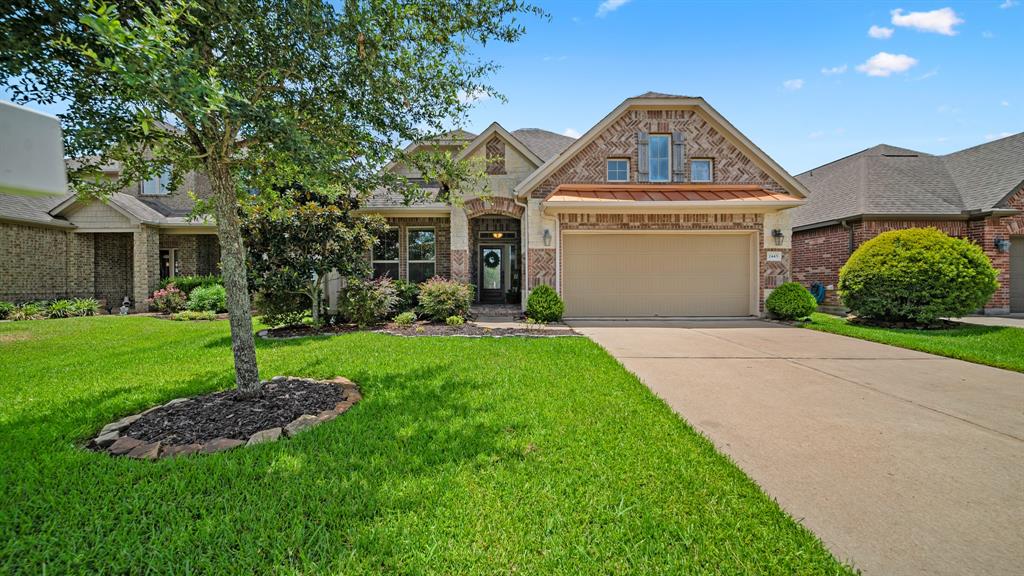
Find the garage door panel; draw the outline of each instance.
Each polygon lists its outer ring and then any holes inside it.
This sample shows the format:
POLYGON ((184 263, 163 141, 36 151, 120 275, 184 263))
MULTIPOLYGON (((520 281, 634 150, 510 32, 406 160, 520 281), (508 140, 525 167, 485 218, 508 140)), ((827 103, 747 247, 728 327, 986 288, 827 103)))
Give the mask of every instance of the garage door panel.
POLYGON ((1011 237, 1010 258, 1009 275, 1010 283, 1010 306, 1011 312, 1024 312, 1024 236, 1011 237))
POLYGON ((748 316, 750 304, 751 244, 749 235, 615 234, 567 234, 563 236, 562 285, 567 307, 566 315, 572 317, 603 316, 748 316))

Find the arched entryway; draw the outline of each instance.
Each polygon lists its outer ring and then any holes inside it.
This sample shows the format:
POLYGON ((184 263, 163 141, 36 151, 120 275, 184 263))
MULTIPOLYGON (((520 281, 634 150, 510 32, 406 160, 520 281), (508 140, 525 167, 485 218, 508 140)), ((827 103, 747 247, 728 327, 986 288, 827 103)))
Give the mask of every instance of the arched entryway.
POLYGON ((521 233, 520 219, 508 216, 494 215, 485 215, 469 219, 470 251, 470 281, 477 286, 477 301, 486 304, 519 304, 522 275, 521 233))

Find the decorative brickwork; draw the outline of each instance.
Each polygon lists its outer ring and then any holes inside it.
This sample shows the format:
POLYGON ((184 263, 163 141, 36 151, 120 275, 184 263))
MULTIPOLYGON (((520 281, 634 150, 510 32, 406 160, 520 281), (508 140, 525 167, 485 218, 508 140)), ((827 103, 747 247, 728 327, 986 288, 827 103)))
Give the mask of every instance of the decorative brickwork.
POLYGON ((450 251, 451 265, 451 279, 463 282, 470 282, 469 267, 469 251, 465 249, 454 249, 450 251))
POLYGON ((553 248, 530 248, 528 251, 529 268, 528 273, 528 282, 530 291, 540 285, 556 286, 556 250, 553 248))
MULTIPOLYGON (((505 216, 483 216, 469 219, 469 262, 468 281, 475 285, 479 285, 480 263, 480 246, 484 241, 488 244, 509 244, 515 246, 516 260, 516 266, 513 270, 521 277, 522 261, 518 249, 521 245, 521 227, 519 219, 505 216), (510 232, 515 234, 515 238, 504 237, 500 239, 489 239, 485 241, 480 239, 480 232, 510 232)), ((481 293, 477 290, 478 301, 481 293)))
POLYGON ((774 180, 705 120, 699 113, 691 110, 630 110, 626 111, 606 129, 531 192, 533 197, 544 198, 562 183, 602 183, 606 181, 606 159, 611 158, 630 158, 630 182, 637 182, 637 132, 658 133, 682 132, 684 136, 685 178, 689 181, 689 159, 694 158, 713 158, 714 183, 719 184, 759 184, 770 190, 785 192, 774 180))
POLYGON ((512 198, 502 197, 493 197, 485 199, 475 198, 468 200, 464 203, 464 209, 468 218, 474 218, 486 215, 493 215, 506 216, 521 219, 525 209, 522 205, 516 204, 512 198))
POLYGON ((501 175, 506 174, 506 160, 505 156, 506 146, 505 141, 496 135, 487 141, 486 146, 487 168, 486 172, 490 175, 501 175))

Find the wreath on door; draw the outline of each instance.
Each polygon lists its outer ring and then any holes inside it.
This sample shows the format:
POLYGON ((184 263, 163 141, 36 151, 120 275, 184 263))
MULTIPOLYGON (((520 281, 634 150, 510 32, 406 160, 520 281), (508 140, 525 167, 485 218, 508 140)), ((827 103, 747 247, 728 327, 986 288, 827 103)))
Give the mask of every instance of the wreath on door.
POLYGON ((484 263, 486 267, 490 268, 494 268, 498 266, 500 262, 500 258, 497 252, 488 252, 484 257, 484 263))

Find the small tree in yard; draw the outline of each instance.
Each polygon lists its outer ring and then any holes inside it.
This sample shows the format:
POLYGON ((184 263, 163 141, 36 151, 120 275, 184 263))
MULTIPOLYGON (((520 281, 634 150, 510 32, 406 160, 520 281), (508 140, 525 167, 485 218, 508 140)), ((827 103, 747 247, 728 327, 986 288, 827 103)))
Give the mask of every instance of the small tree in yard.
MULTIPOLYGON (((323 0, 180 0, 103 3, 92 0, 28 0, 0 6, 0 82, 10 87, 16 102, 67 103, 67 112, 61 115, 68 155, 86 158, 69 176, 81 194, 105 197, 129 182, 144 180, 171 168, 171 187, 179 185, 185 172, 201 171, 209 178, 213 196, 197 208, 216 218, 230 321, 237 386, 244 395, 257 395, 259 388, 238 198, 249 190, 269 191, 296 184, 308 190, 339 189, 359 198, 384 185, 413 200, 426 194, 401 176, 380 168, 402 157, 402 142, 423 140, 465 117, 474 95, 494 92, 483 80, 496 68, 492 63, 472 58, 468 46, 496 41, 514 42, 525 32, 515 17, 543 12, 517 0, 345 0, 338 8, 323 0), (122 163, 122 182, 109 182, 94 177, 110 160, 122 163)), ((459 172, 448 167, 436 170, 442 174, 459 172)))
POLYGON ((321 304, 328 275, 335 270, 343 277, 368 275, 370 269, 365 255, 372 249, 376 239, 386 228, 386 222, 382 217, 352 214, 353 202, 347 198, 297 192, 274 203, 252 202, 244 209, 243 230, 248 246, 250 279, 254 290, 263 292, 265 298, 273 298, 274 290, 300 294, 308 299, 314 325, 321 324, 321 304))

